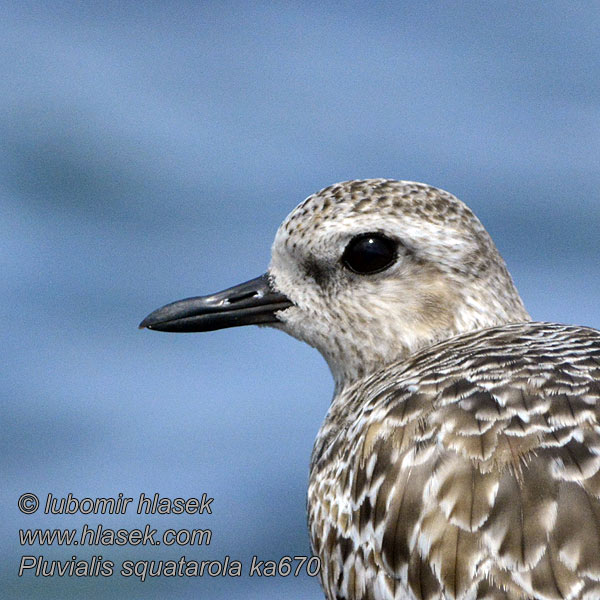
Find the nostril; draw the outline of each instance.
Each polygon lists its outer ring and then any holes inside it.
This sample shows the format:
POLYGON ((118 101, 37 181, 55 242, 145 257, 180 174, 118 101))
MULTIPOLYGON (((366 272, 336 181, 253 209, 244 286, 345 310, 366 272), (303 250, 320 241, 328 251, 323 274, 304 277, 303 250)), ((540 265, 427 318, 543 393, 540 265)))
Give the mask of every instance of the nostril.
POLYGON ((244 293, 234 296, 228 298, 228 303, 231 304, 237 303, 241 301, 249 299, 259 295, 260 294, 256 291, 251 291, 244 293))

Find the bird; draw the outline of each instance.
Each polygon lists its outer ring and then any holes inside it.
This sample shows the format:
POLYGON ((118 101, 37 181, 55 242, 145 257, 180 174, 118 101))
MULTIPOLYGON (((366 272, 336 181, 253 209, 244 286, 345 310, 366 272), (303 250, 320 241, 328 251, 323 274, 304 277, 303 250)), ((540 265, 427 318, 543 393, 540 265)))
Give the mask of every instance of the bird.
POLYGON ((159 331, 192 332, 253 324, 277 328, 317 348, 328 363, 335 382, 334 397, 316 439, 310 462, 307 508, 312 551, 320 560, 321 584, 327 600, 502 600, 599 599, 600 595, 600 331, 587 327, 532 321, 497 248, 477 216, 452 194, 427 184, 385 178, 340 182, 310 196, 292 211, 277 230, 266 274, 218 293, 174 302, 149 314, 139 327, 159 331))

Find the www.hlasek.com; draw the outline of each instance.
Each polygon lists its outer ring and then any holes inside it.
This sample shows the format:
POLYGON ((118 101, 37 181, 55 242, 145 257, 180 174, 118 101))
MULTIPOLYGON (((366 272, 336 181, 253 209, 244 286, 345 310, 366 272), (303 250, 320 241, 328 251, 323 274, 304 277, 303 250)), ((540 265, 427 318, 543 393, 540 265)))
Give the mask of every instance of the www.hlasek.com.
MULTIPOLYGON (((109 577, 117 573, 124 577, 135 577, 144 582, 149 577, 184 577, 220 576, 239 577, 245 572, 243 563, 227 555, 221 560, 194 560, 182 556, 176 560, 124 560, 119 565, 99 554, 85 559, 74 556, 66 560, 56 560, 40 555, 22 555, 17 576, 52 577, 109 577)), ((84 524, 82 528, 46 529, 19 529, 19 541, 22 546, 127 546, 210 546, 212 538, 212 530, 207 528, 187 529, 168 528, 160 533, 148 523, 143 528, 127 529, 112 529, 101 524, 93 525, 84 524)), ((204 494, 199 498, 170 498, 140 494, 137 503, 121 494, 113 498, 76 498, 72 493, 61 499, 48 494, 44 504, 44 514, 64 515, 85 514, 121 515, 126 513, 128 508, 135 506, 137 514, 167 515, 174 514, 212 514, 211 506, 213 499, 204 494)), ((254 556, 250 559, 247 573, 252 577, 298 576, 305 573, 312 577, 319 573, 320 563, 318 557, 296 556, 284 556, 276 560, 262 560, 254 556)), ((41 505, 38 497, 31 493, 21 494, 18 502, 19 510, 25 514, 34 514, 41 505)))

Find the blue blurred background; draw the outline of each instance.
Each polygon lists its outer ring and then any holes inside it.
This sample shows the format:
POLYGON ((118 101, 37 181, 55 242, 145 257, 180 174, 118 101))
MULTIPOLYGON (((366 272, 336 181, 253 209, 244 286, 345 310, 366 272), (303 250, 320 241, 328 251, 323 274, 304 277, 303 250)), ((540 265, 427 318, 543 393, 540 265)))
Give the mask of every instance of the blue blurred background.
POLYGON ((325 363, 315 351, 275 331, 253 328, 194 335, 169 335, 136 330, 144 315, 168 301, 218 290, 265 272, 273 235, 285 215, 308 194, 337 181, 371 176, 425 181, 455 193, 475 210, 495 239, 534 318, 600 327, 600 201, 600 9, 596 3, 568 2, 352 2, 210 2, 2 3, 0 32, 0 232, 3 314, 1 572, 3 598, 322 598, 318 582, 310 577, 123 579, 15 576, 22 553, 61 559, 101 554, 107 559, 221 559, 227 554, 248 564, 254 554, 265 560, 309 553, 305 519, 305 494, 312 443, 334 388, 325 363), (209 547, 141 548, 20 547, 17 532, 20 527, 80 527, 84 522, 115 528, 136 526, 210 528, 214 534, 209 547), (179 516, 27 516, 18 512, 16 502, 22 492, 87 497, 152 494, 175 497, 214 496, 213 515, 179 516))

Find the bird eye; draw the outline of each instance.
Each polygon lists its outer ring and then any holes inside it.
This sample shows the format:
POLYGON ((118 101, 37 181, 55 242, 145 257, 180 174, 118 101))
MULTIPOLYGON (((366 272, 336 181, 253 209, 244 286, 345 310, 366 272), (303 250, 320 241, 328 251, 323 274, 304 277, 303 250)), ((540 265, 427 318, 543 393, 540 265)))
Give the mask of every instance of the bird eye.
POLYGON ((397 243, 390 239, 378 233, 367 233, 356 236, 352 239, 347 246, 342 256, 342 261, 344 265, 352 271, 359 274, 370 274, 379 272, 384 270, 394 263, 397 257, 397 243))

